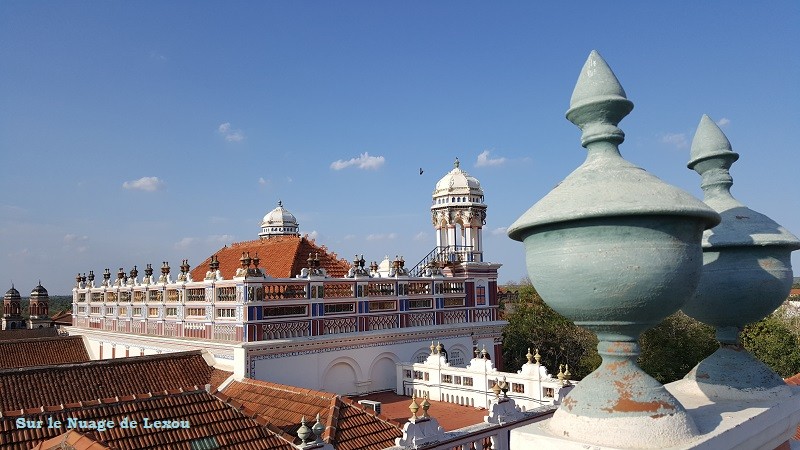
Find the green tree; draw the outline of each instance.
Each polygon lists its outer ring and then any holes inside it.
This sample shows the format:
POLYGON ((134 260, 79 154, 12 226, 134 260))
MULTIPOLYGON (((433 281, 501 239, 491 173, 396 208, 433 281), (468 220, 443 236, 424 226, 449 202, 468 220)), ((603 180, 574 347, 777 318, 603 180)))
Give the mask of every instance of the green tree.
POLYGON ((800 350, 798 337, 797 318, 787 314, 785 310, 782 308, 758 322, 747 325, 740 336, 743 346, 757 358, 765 363, 781 376, 785 378, 790 377, 800 372, 800 350))
POLYGON ((646 331, 640 336, 639 343, 641 351, 638 361, 639 366, 646 372, 662 383, 672 382, 682 378, 697 364, 719 348, 713 327, 700 323, 680 311, 668 317, 660 324, 646 331))
POLYGON ((546 305, 529 281, 523 280, 519 285, 507 287, 511 289, 518 289, 519 297, 513 304, 510 312, 505 316, 509 323, 503 331, 503 356, 507 370, 514 371, 527 361, 526 356, 529 347, 533 353, 537 348, 542 358, 541 362, 553 373, 557 373, 559 364, 568 364, 573 379, 581 379, 596 368, 601 362, 596 350, 597 340, 594 334, 576 325, 556 312, 546 305))

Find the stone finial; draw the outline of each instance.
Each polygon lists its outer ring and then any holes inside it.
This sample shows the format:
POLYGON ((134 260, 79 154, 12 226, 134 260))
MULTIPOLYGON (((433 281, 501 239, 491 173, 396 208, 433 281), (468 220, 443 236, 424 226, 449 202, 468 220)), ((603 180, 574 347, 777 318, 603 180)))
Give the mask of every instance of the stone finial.
POLYGON ((572 374, 570 373, 569 369, 568 364, 565 364, 565 370, 563 374, 564 379, 563 380, 563 385, 569 385, 570 383, 570 378, 572 374))
POLYGON ((531 349, 532 348, 528 347, 528 353, 525 354, 525 357, 528 358, 528 364, 533 364, 533 361, 530 360, 533 359, 533 355, 531 353, 531 349))
POLYGON ((421 407, 423 411, 423 418, 427 418, 429 417, 428 412, 431 406, 430 402, 428 400, 429 395, 430 394, 426 393, 423 396, 423 402, 421 406, 421 407))
POLYGON ((599 140, 608 140, 620 145, 624 140, 624 133, 616 125, 633 110, 633 103, 628 100, 625 92, 614 73, 597 51, 593 50, 584 64, 573 92, 570 102, 570 108, 566 114, 567 118, 582 130, 581 144, 585 147, 590 143, 599 140))
POLYGON ((435 351, 436 347, 433 340, 432 342, 431 340, 430 350, 430 354, 433 355, 435 354, 435 351))
POLYGON ((312 428, 312 430, 316 438, 316 442, 322 442, 322 436, 325 430, 325 425, 321 421, 319 412, 316 416, 316 421, 312 428))
POLYGON ((416 402, 416 397, 414 394, 412 397, 412 402, 409 406, 410 411, 412 412, 412 416, 411 419, 416 421, 417 417, 417 411, 419 410, 419 406, 416 402))
POLYGON ((487 359, 488 353, 486 349, 485 343, 481 351, 481 355, 482 359, 487 359))
POLYGON ((498 378, 495 378, 494 383, 491 389, 494 393, 496 398, 498 399, 500 398, 501 388, 499 383, 500 383, 498 378))
POLYGON ((534 357, 536 361, 536 364, 540 364, 541 356, 539 353, 538 348, 535 350, 535 354, 534 357))
POLYGON ((303 444, 309 443, 311 437, 313 433, 311 429, 307 427, 304 415, 301 420, 301 426, 297 429, 297 434, 303 444))
POLYGON ((443 347, 441 343, 442 342, 438 342, 436 348, 436 353, 441 355, 443 347))
POLYGON ((460 163, 458 157, 456 157, 454 163, 454 168, 458 169, 460 167, 460 163))
POLYGON ((559 371, 557 375, 557 379, 559 380, 559 384, 562 385, 564 384, 565 375, 563 369, 564 369, 564 365, 563 364, 559 364, 559 371))

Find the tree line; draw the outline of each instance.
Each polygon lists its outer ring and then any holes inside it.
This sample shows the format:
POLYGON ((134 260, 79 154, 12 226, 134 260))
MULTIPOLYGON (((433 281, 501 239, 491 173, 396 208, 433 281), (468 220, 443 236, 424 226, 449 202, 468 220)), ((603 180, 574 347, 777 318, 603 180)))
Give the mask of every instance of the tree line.
MULTIPOLYGON (((560 364, 568 364, 573 379, 581 379, 599 366, 601 360, 596 348, 598 340, 593 333, 576 325, 553 310, 543 301, 527 278, 518 283, 504 285, 503 289, 518 292, 513 301, 500 305, 509 324, 503 330, 503 356, 507 369, 518 368, 527 361, 526 356, 528 349, 538 349, 542 363, 552 372, 557 372, 560 364)), ((698 363, 718 348, 714 328, 696 321, 679 311, 665 319, 662 323, 642 334, 639 341, 641 351, 638 364, 649 374, 663 384, 683 378, 698 363)), ((792 307, 784 305, 769 316, 758 322, 747 325, 740 335, 742 346, 786 379, 800 372, 800 312, 792 307)))

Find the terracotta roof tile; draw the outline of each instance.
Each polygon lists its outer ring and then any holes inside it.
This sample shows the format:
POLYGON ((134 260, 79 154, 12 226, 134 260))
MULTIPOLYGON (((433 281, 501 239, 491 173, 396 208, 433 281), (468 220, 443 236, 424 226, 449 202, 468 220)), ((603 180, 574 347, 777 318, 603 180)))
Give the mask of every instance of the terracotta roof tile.
MULTIPOLYGON (((451 431, 483 422, 483 417, 489 414, 485 409, 466 406, 445 402, 430 400, 431 406, 428 413, 433 416, 446 431, 451 431)), ((398 395, 392 392, 381 392, 359 397, 352 397, 355 401, 366 399, 381 402, 382 414, 390 419, 404 424, 411 415, 408 407, 411 403, 412 398, 398 395)), ((417 399, 418 404, 422 404, 422 399, 417 399)), ((421 414, 421 410, 417 413, 421 414)))
POLYGON ((0 411, 8 411, 79 402, 90 404, 97 399, 147 392, 162 392, 167 389, 189 386, 203 387, 210 383, 212 391, 218 387, 213 381, 221 379, 225 372, 208 366, 200 350, 139 357, 122 358, 79 363, 0 370, 0 411))
POLYGON ((11 450, 26 449, 39 443, 46 444, 63 437, 70 417, 79 420, 110 420, 117 424, 126 417, 140 424, 134 429, 124 429, 118 426, 102 431, 82 429, 83 437, 99 442, 113 449, 190 449, 192 441, 203 439, 214 439, 220 449, 260 449, 295 450, 293 446, 250 418, 203 390, 172 394, 162 394, 146 398, 63 410, 52 413, 29 414, 26 420, 45 420, 49 417, 62 421, 62 428, 18 429, 14 417, 3 417, 0 421, 0 447, 11 450), (190 426, 171 429, 144 428, 145 418, 151 423, 156 420, 177 421, 188 421, 190 426))
POLYGON ((62 434, 42 442, 35 446, 32 450, 105 450, 110 448, 74 430, 70 430, 62 434))
POLYGON ((56 337, 34 338, 6 341, 0 341, 0 369, 71 363, 84 362, 91 360, 81 336, 73 336, 71 337, 56 337))
MULTIPOLYGON (((260 260, 260 267, 268 276, 276 278, 292 278, 299 274, 301 270, 307 266, 307 259, 309 254, 318 254, 321 267, 325 268, 329 276, 336 277, 343 277, 350 268, 350 264, 325 248, 304 237, 288 236, 279 236, 268 239, 264 239, 234 243, 219 250, 215 253, 220 265, 219 269, 225 279, 229 279, 233 277, 237 269, 241 266, 240 259, 243 252, 249 252, 251 257, 259 256, 260 260)), ((198 281, 205 279, 205 273, 209 270, 210 256, 190 271, 193 280, 198 281)))
POLYGON ((252 411, 264 419, 271 425, 294 437, 303 416, 311 427, 318 413, 326 428, 323 439, 332 444, 338 450, 378 450, 394 445, 395 439, 402 436, 399 425, 382 416, 366 412, 355 402, 331 393, 250 379, 234 381, 223 390, 222 395, 238 400, 247 410, 252 411))
POLYGON ((42 327, 44 328, 24 329, 17 329, 0 331, 0 341, 14 340, 58 336, 58 329, 55 327, 42 327))
POLYGON ((72 316, 71 309, 65 309, 56 313, 55 315, 51 316, 51 320, 55 323, 59 325, 67 325, 72 326, 72 316))

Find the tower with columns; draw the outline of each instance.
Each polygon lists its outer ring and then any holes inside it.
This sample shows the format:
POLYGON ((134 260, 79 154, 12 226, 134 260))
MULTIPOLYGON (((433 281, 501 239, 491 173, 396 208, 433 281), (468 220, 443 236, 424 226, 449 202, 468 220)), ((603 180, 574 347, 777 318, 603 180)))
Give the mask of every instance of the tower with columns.
POLYGON ((433 226, 436 230, 436 243, 439 255, 444 257, 451 262, 455 260, 481 262, 483 258, 482 249, 483 244, 482 233, 482 228, 485 222, 487 206, 484 202, 484 193, 478 180, 460 168, 460 161, 456 158, 453 169, 438 181, 433 193, 433 202, 431 208, 433 226))

